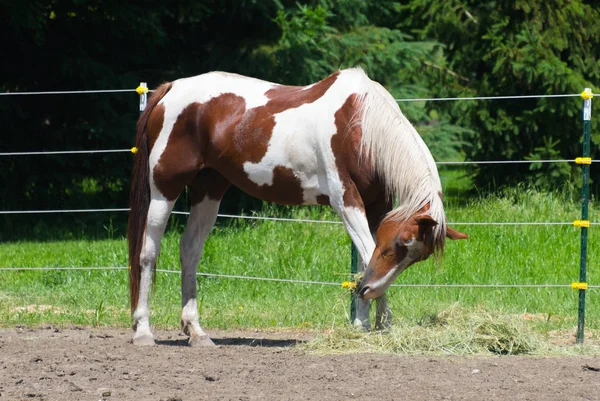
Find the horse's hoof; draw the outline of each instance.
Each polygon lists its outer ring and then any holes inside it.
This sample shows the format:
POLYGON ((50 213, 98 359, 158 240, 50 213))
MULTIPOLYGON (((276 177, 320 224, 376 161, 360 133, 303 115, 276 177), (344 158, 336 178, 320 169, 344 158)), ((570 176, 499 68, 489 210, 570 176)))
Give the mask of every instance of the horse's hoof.
POLYGON ((387 324, 389 325, 376 325, 375 327, 375 331, 379 332, 383 332, 385 333, 389 332, 391 328, 391 324, 387 324))
POLYGON ((387 320, 382 322, 377 322, 375 326, 375 330, 378 331, 388 331, 392 328, 392 324, 391 320, 387 320))
POLYGON ((189 345, 194 347, 205 346, 215 346, 214 342, 210 339, 208 335, 204 335, 200 336, 192 335, 194 336, 190 336, 188 343, 189 345))
POLYGON ((370 331, 371 327, 370 323, 367 321, 368 322, 363 322, 356 318, 352 324, 355 330, 367 332, 370 331))
POLYGON ((154 337, 150 334, 145 334, 138 336, 134 336, 132 343, 137 346, 151 346, 155 345, 154 337))

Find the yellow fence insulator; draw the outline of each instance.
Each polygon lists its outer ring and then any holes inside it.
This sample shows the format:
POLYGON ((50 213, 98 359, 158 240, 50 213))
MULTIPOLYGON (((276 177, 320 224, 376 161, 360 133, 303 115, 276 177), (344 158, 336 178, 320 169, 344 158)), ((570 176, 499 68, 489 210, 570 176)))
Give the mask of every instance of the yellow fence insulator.
POLYGON ((148 88, 140 85, 136 88, 136 92, 140 95, 148 93, 148 88))
POLYGON ((588 220, 576 220, 572 223, 576 227, 585 228, 589 228, 590 226, 590 221, 588 220))
POLYGON ((591 91, 584 91, 581 93, 581 97, 584 99, 591 99, 595 96, 594 95, 591 91))
POLYGON ((591 157, 578 157, 575 159, 575 163, 578 164, 591 164, 592 162, 592 161, 591 157))
POLYGON ((572 285, 571 285, 573 289, 580 290, 588 290, 588 283, 584 282, 573 282, 572 285))

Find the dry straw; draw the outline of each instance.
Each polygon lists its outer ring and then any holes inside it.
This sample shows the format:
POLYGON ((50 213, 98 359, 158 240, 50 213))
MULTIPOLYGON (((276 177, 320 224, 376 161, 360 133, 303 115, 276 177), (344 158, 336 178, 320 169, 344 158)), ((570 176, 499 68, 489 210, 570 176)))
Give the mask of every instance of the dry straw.
POLYGON ((412 355, 538 355, 561 354, 600 354, 600 347, 597 342, 583 347, 567 346, 559 347, 550 343, 547 337, 530 329, 530 324, 521 315, 511 315, 488 311, 481 308, 470 310, 455 305, 438 313, 423 317, 416 325, 394 320, 394 326, 385 332, 365 332, 345 327, 332 329, 300 347, 305 351, 320 353, 355 353, 359 352, 412 355))

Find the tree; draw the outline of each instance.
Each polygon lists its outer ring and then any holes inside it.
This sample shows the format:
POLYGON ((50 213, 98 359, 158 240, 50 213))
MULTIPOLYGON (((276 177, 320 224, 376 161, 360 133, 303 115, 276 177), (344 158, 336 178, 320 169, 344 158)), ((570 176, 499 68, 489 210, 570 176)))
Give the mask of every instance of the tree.
MULTIPOLYGON (((437 84, 439 96, 480 95, 524 95, 578 93, 585 87, 593 87, 600 77, 600 47, 596 38, 600 37, 600 27, 597 23, 600 11, 592 2, 579 0, 547 2, 542 0, 514 1, 495 1, 453 0, 441 2, 416 0, 401 8, 402 24, 421 39, 434 38, 444 43, 447 60, 445 67, 454 72, 443 77, 437 84)), ((550 99, 473 102, 469 103, 459 102, 443 105, 443 111, 451 115, 453 121, 472 130, 471 146, 465 149, 467 158, 473 160, 573 159, 581 154, 581 98, 550 99)), ((550 187, 564 183, 572 173, 571 167, 565 164, 539 164, 523 165, 482 166, 477 172, 477 183, 487 186, 491 182, 501 186, 527 180, 550 187)), ((592 139, 596 145, 600 143, 600 136, 597 132, 592 139)), ((593 126, 596 133, 599 125, 595 121, 593 126)))

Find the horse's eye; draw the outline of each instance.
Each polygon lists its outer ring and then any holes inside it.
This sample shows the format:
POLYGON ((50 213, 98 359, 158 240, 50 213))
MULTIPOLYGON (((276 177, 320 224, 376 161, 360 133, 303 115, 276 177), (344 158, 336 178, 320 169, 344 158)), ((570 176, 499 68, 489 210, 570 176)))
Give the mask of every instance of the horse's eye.
POLYGON ((386 248, 381 254, 381 255, 383 258, 387 258, 391 257, 394 253, 394 250, 391 248, 386 248))

